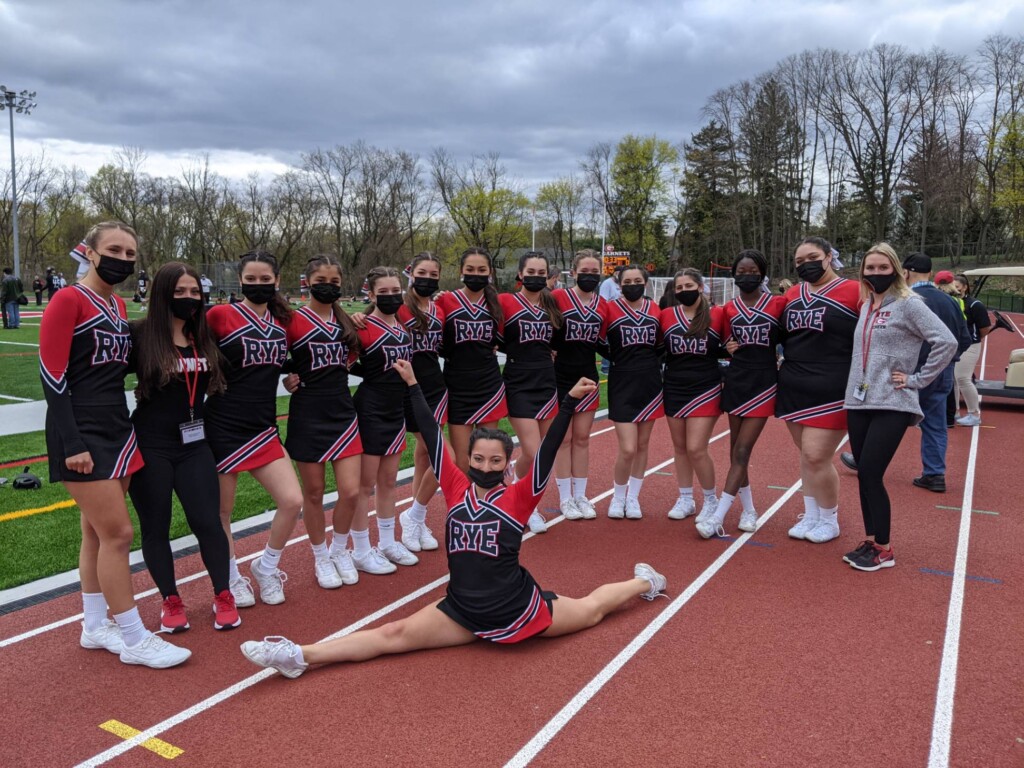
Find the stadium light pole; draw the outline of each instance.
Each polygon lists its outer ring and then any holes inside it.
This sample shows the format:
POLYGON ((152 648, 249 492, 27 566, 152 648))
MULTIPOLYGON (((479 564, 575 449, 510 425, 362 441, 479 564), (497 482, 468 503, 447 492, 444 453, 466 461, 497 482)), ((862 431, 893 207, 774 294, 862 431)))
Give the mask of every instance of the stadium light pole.
POLYGON ((12 220, 14 263, 14 275, 20 278, 20 258, 18 216, 18 204, 16 178, 15 144, 14 133, 14 112, 27 115, 38 105, 34 102, 37 93, 24 90, 18 93, 0 84, 0 111, 8 110, 9 114, 11 153, 12 208, 12 220))

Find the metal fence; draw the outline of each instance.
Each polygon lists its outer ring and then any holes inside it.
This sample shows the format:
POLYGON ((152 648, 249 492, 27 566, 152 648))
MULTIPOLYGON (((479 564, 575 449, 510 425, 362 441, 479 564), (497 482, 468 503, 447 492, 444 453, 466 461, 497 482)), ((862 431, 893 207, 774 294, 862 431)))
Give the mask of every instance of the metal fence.
POLYGON ((1024 313, 1024 296, 999 293, 982 292, 977 298, 990 310, 996 310, 1020 313, 1024 313))

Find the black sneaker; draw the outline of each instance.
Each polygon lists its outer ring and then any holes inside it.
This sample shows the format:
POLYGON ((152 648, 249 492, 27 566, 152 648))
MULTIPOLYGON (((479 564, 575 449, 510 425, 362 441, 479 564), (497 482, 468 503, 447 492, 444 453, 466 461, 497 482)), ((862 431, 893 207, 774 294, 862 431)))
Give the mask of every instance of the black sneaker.
POLYGON ((841 452, 840 458, 843 465, 852 471, 857 472, 857 463, 852 453, 848 452, 841 452))
POLYGON ((933 492, 942 493, 946 493, 946 487, 944 475, 924 475, 914 478, 912 482, 914 486, 926 489, 933 492))
POLYGON ((849 563, 852 568, 862 571, 871 572, 886 568, 894 567, 896 563, 894 556, 894 552, 891 548, 887 550, 872 543, 871 548, 849 563))
POLYGON ((874 548, 874 542, 865 539, 857 548, 850 552, 846 553, 843 557, 843 561, 847 563, 851 563, 859 557, 874 548))

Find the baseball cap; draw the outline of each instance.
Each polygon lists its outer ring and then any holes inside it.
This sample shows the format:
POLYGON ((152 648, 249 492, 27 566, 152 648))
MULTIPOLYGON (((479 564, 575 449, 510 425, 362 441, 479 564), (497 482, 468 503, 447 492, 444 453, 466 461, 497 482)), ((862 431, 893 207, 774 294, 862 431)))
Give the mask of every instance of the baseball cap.
POLYGON ((932 259, 925 254, 917 252, 908 255, 904 260, 902 265, 905 270, 921 274, 931 273, 932 269, 932 259))
POLYGON ((938 285, 954 283, 955 278, 954 274, 948 270, 943 270, 938 272, 935 276, 934 282, 938 285))

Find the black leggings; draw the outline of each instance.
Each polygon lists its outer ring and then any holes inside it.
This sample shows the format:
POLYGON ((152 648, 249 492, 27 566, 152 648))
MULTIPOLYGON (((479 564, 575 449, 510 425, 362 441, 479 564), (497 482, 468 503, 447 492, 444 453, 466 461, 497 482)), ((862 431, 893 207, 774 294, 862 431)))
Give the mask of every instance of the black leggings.
POLYGON ((146 466, 132 476, 129 491, 140 521, 143 556, 153 579, 163 597, 177 594, 173 557, 169 539, 172 510, 172 491, 177 494, 189 525, 198 542, 202 559, 210 575, 215 594, 229 588, 229 544, 219 516, 219 483, 214 457, 206 442, 190 447, 181 447, 170 450, 142 446, 146 466))
POLYGON ((913 414, 902 411, 874 410, 847 410, 848 430, 852 451, 857 464, 860 498, 866 534, 873 537, 877 543, 884 546, 889 544, 891 513, 890 500, 884 485, 884 475, 913 419, 913 414))

